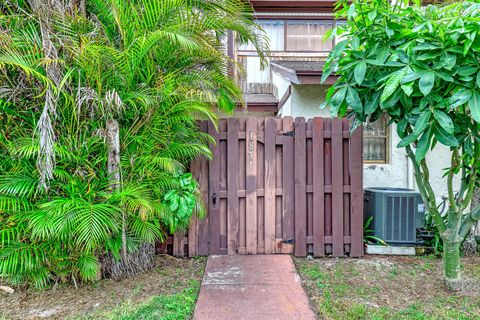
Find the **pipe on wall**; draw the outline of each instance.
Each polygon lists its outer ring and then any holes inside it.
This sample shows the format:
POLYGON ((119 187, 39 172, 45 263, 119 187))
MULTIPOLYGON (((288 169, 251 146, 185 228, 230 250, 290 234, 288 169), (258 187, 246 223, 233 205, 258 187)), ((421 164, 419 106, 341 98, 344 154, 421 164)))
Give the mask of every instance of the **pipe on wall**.
POLYGON ((405 153, 406 161, 406 180, 407 188, 410 189, 416 190, 416 187, 414 179, 414 172, 413 165, 409 157, 405 153))

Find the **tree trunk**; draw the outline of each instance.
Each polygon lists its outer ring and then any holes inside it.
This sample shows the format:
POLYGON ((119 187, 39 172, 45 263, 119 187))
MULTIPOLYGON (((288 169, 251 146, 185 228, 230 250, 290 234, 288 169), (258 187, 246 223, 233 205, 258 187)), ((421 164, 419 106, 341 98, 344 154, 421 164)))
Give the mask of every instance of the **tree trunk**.
POLYGON ((474 224, 470 229, 470 231, 463 243, 462 246, 462 252, 464 256, 473 256, 477 255, 478 246, 476 240, 475 236, 476 228, 476 224, 474 224))
MULTIPOLYGON (((126 215, 124 211, 122 213, 122 258, 117 260, 110 254, 105 255, 102 260, 102 276, 108 278, 118 279, 127 277, 131 277, 141 272, 151 269, 154 265, 153 257, 155 253, 155 247, 151 244, 141 244, 136 252, 127 252, 126 225, 126 215)), ((113 119, 106 122, 106 138, 108 149, 108 153, 107 168, 110 179, 110 187, 112 191, 121 188, 120 155, 120 146, 119 125, 117 121, 113 119)))
MULTIPOLYGON (((478 228, 479 222, 475 222, 472 226, 469 233, 464 241, 462 245, 462 252, 464 256, 474 256, 478 254, 478 245, 476 239, 476 233, 478 232, 478 228)), ((471 210, 480 206, 480 188, 476 188, 472 199, 471 206, 471 210)))
MULTIPOLYGON (((480 207, 480 187, 476 187, 478 188, 475 188, 474 195, 472 199, 471 208, 472 211, 476 208, 480 207)), ((475 229, 474 236, 480 236, 480 221, 477 221, 476 225, 475 223, 475 229)))
POLYGON ((155 248, 153 244, 144 243, 140 245, 138 250, 134 252, 129 252, 126 259, 124 258, 117 260, 110 254, 104 256, 102 260, 102 275, 104 278, 119 279, 132 277, 140 273, 153 268, 155 265, 153 258, 155 254, 155 248))
MULTIPOLYGON (((107 168, 108 174, 110 178, 110 187, 112 191, 120 188, 121 181, 120 168, 120 147, 119 128, 118 121, 113 119, 107 120, 106 127, 106 136, 108 148, 108 155, 107 168)), ((128 258, 127 257, 126 234, 126 218, 124 212, 122 212, 122 254, 124 259, 128 258)))
POLYGON ((445 238, 443 243, 444 251, 443 255, 444 269, 444 275, 446 284, 449 289, 457 291, 461 289, 460 263, 460 243, 456 242, 455 243, 449 242, 445 238))
POLYGON ((118 122, 113 119, 111 120, 107 120, 106 125, 106 136, 108 151, 107 169, 110 179, 110 186, 112 190, 118 189, 120 186, 120 148, 119 127, 118 122))

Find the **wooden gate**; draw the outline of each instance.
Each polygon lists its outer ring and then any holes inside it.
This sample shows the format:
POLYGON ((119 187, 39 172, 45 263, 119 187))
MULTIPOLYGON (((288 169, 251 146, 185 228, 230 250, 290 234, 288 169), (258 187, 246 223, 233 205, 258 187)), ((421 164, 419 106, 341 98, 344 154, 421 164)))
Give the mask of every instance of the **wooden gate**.
POLYGON ((337 257, 344 256, 358 257, 363 255, 362 140, 361 128, 350 136, 348 120, 316 118, 307 121, 303 118, 266 118, 220 119, 218 133, 211 123, 202 122, 201 127, 216 139, 216 145, 211 146, 214 156, 213 160, 197 159, 191 163, 191 170, 199 182, 209 214, 203 219, 194 218, 187 233, 176 233, 173 243, 174 254, 179 255, 240 254, 266 254, 294 252, 295 256, 305 256, 310 253, 316 256, 332 255, 337 257))

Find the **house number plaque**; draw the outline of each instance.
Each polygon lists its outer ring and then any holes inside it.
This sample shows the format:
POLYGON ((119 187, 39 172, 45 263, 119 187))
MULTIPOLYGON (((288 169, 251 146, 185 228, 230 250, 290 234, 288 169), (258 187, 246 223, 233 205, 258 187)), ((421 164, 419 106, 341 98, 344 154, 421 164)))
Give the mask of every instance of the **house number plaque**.
POLYGON ((250 162, 254 161, 253 160, 254 143, 253 138, 253 130, 250 130, 249 133, 249 139, 248 146, 250 162))

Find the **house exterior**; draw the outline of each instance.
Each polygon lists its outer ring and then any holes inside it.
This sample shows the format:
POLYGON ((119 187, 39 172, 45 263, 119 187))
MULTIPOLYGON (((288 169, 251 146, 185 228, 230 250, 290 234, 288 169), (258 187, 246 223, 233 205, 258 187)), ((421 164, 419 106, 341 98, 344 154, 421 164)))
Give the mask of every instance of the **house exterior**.
MULTIPOLYGON (((329 52, 335 45, 339 38, 323 41, 326 31, 344 22, 335 20, 333 15, 334 1, 318 0, 291 1, 287 0, 251 0, 259 25, 264 29, 270 40, 270 53, 268 59, 268 66, 262 70, 260 66, 260 59, 250 45, 235 44, 232 38, 229 42, 229 54, 245 68, 245 74, 237 75, 244 93, 246 109, 237 111, 236 116, 258 116, 273 115, 281 117, 304 117, 308 119, 316 116, 330 117, 330 110, 318 108, 325 98, 326 89, 337 79, 331 75, 324 84, 320 84, 324 62, 329 52)), ((383 118, 364 127, 363 151, 364 187, 392 187, 416 189, 412 165, 403 149, 395 148, 399 141, 394 125, 387 127, 387 119, 383 118)), ((426 157, 431 169, 430 176, 431 182, 439 199, 447 193, 446 186, 443 182, 444 168, 448 167, 450 161, 448 149, 437 145, 435 155, 426 157)))

